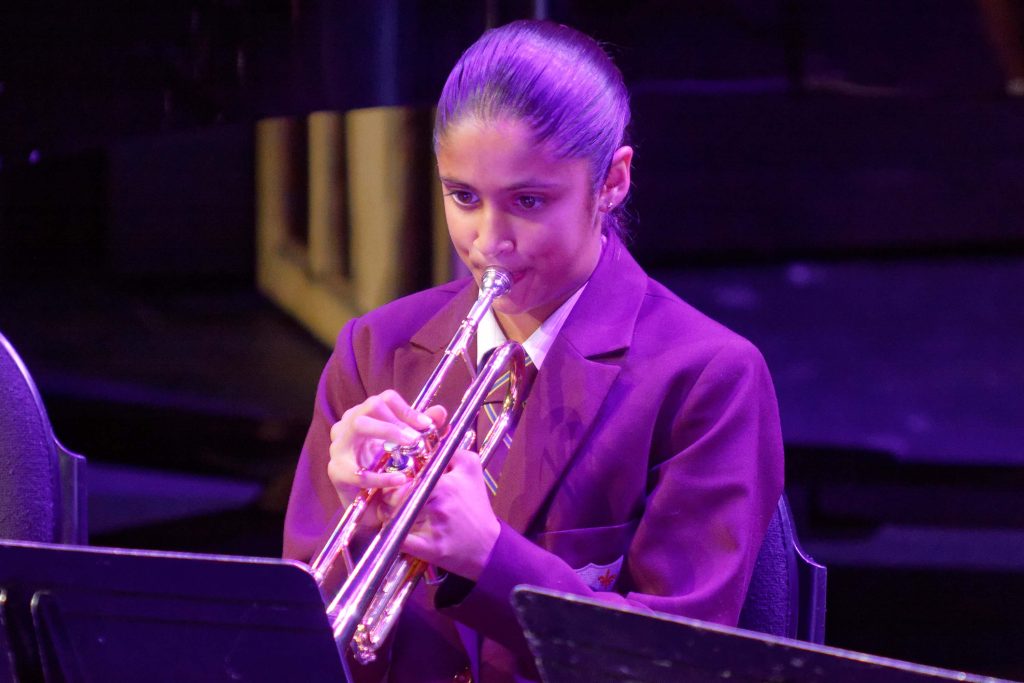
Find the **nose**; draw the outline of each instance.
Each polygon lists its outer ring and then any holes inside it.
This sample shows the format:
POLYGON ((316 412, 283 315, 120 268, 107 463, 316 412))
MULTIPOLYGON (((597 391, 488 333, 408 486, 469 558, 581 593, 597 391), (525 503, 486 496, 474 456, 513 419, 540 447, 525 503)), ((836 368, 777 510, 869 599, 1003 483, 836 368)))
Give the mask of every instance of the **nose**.
POLYGON ((492 206, 486 206, 479 214, 480 218, 474 242, 474 247, 490 264, 495 258, 514 251, 515 246, 511 229, 506 214, 492 206))

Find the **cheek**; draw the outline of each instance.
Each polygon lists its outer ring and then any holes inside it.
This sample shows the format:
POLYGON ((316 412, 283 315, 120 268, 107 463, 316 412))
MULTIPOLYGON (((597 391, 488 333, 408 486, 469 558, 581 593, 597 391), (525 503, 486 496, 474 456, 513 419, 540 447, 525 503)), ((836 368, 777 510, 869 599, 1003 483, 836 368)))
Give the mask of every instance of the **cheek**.
POLYGON ((571 260, 573 256, 581 247, 580 231, 577 226, 577 216, 568 216, 561 220, 556 220, 548 223, 542 231, 537 234, 531 246, 534 257, 553 267, 560 267, 566 260, 571 260))
POLYGON ((469 246, 469 239, 467 230, 459 218, 446 208, 445 215, 449 236, 457 251, 462 252, 466 251, 469 246))

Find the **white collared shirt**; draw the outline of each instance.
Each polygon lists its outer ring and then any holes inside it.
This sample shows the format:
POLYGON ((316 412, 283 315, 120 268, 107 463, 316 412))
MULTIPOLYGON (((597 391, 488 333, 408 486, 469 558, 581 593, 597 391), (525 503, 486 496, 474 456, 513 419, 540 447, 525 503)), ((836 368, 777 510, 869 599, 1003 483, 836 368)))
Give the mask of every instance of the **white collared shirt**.
MULTIPOLYGON (((545 319, 522 345, 535 366, 539 371, 556 337, 587 285, 586 282, 557 309, 545 319)), ((477 364, 479 365, 485 353, 505 342, 507 339, 490 308, 482 319, 477 331, 477 364)))

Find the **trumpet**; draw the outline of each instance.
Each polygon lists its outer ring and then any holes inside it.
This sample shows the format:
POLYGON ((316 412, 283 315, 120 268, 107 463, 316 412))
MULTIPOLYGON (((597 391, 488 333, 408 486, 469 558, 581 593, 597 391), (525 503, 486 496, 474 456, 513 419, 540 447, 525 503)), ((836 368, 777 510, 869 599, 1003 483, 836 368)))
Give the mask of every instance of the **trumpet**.
POLYGON ((425 430, 414 444, 405 447, 387 443, 372 468, 376 471, 402 472, 413 482, 408 496, 376 535, 358 561, 353 563, 350 547, 359 522, 380 489, 362 490, 345 510, 325 545, 309 567, 323 593, 327 576, 341 559, 347 571, 346 581, 327 604, 327 612, 340 653, 350 646, 356 661, 366 664, 375 660, 377 651, 397 621, 402 609, 426 568, 426 563, 399 552, 402 543, 458 448, 468 448, 475 438, 474 427, 479 410, 497 380, 508 369, 509 379, 501 410, 478 449, 484 466, 507 432, 513 428, 521 412, 526 351, 517 342, 509 341, 495 349, 478 373, 467 351, 480 322, 497 298, 508 292, 512 284, 509 271, 492 265, 484 271, 479 295, 411 407, 422 412, 432 403, 450 369, 462 358, 473 379, 449 421, 449 432, 442 437, 434 427, 425 430))

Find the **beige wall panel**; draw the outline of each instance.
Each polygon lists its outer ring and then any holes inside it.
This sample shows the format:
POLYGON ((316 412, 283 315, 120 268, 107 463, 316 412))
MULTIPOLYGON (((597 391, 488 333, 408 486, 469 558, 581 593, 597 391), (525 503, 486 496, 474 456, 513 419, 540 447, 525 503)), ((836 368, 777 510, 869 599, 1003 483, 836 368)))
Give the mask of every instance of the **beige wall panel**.
POLYGON ((335 279, 344 276, 347 267, 345 251, 347 242, 345 212, 344 114, 337 112, 314 112, 308 117, 309 203, 309 259, 311 272, 315 278, 335 279))
MULTIPOLYGON (((298 320, 325 344, 332 345, 341 326, 355 314, 349 302, 351 297, 337 277, 313 277, 309 249, 293 237, 302 231, 295 224, 299 217, 295 210, 295 198, 306 192, 317 195, 326 193, 323 187, 315 193, 304 185, 305 171, 297 166, 304 157, 296 152, 305 144, 302 121, 283 117, 257 122, 257 158, 256 162, 257 202, 257 277, 259 289, 283 309, 298 320)), ((310 242, 320 239, 322 249, 323 235, 314 239, 311 226, 310 242)), ((311 206, 310 213, 317 213, 311 206)))
POLYGON ((357 306, 364 310, 375 308, 405 293, 408 276, 406 267, 411 258, 409 232, 413 219, 410 215, 409 197, 415 194, 415 183, 423 181, 415 176, 416 113, 408 108, 383 107, 350 111, 346 118, 347 160, 350 194, 351 268, 357 306))
POLYGON ((257 184, 258 282, 261 290, 327 344, 332 344, 340 327, 350 318, 424 286, 451 279, 453 258, 444 221, 441 193, 430 148, 429 112, 407 108, 389 107, 347 112, 315 112, 304 122, 291 118, 268 119, 257 123, 257 184), (308 226, 296 212, 297 198, 308 198, 308 226), (308 244, 300 237, 308 227, 308 244), (297 167, 308 158, 308 168, 297 167))
POLYGON ((256 128, 256 172, 257 271, 264 260, 264 256, 282 248, 293 233, 293 222, 295 218, 290 200, 294 194, 304 190, 299 184, 300 175, 295 167, 294 149, 301 139, 301 124, 293 118, 280 117, 258 121, 256 128))

